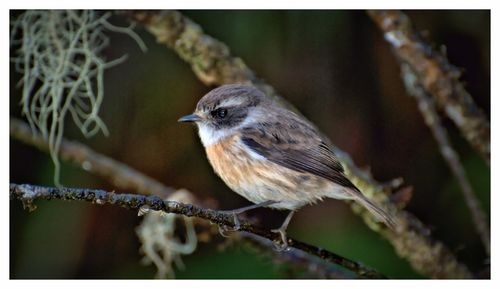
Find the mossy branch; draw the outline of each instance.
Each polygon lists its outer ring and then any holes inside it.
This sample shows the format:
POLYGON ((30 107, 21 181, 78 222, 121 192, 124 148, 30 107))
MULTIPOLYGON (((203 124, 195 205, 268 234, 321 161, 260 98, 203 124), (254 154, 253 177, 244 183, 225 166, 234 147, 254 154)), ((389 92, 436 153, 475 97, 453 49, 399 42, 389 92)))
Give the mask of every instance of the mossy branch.
POLYGON ((392 47, 394 52, 401 61, 409 65, 418 79, 419 84, 432 96, 438 108, 444 111, 459 129, 464 137, 489 165, 490 163, 490 124, 484 113, 475 103, 472 97, 467 91, 460 80, 461 73, 459 69, 451 64, 443 53, 436 50, 428 43, 423 38, 415 28, 407 15, 397 10, 375 10, 367 12, 383 33, 385 39, 392 47))
MULTIPOLYGON (((46 187, 24 184, 10 184, 10 197, 22 201, 24 207, 33 210, 37 207, 32 203, 36 200, 50 200, 57 199, 69 201, 85 201, 100 205, 113 205, 133 210, 138 210, 145 208, 152 210, 183 215, 189 217, 195 217, 204 219, 223 227, 235 227, 234 219, 233 215, 220 211, 210 209, 206 209, 192 204, 188 204, 172 201, 166 201, 157 196, 147 196, 135 194, 117 194, 103 190, 70 188, 60 187, 46 187)), ((331 252, 296 240, 288 237, 287 242, 288 246, 305 252, 327 261, 334 263, 351 271, 361 278, 372 278, 381 279, 386 277, 382 274, 361 264, 331 252)), ((256 227, 244 220, 240 220, 239 230, 260 236, 271 241, 280 240, 280 235, 271 231, 256 227)))
POLYGON ((426 123, 431 130, 439 146, 442 155, 459 184, 466 203, 472 215, 473 222, 488 255, 490 254, 490 229, 486 215, 467 177, 458 155, 450 144, 447 133, 441 124, 436 108, 440 108, 457 126, 461 130, 462 134, 480 154, 489 165, 490 161, 490 125, 483 112, 474 102, 471 96, 465 89, 460 79, 461 74, 458 68, 449 63, 445 55, 428 44, 414 27, 409 17, 401 11, 395 10, 386 11, 380 10, 367 12, 384 34, 384 38, 389 43, 401 66, 401 74, 406 87, 409 94, 415 98, 426 123))
POLYGON ((479 235, 483 243, 486 253, 490 256, 490 227, 488 223, 488 219, 467 177, 465 169, 461 163, 459 155, 453 148, 450 142, 447 131, 442 124, 440 119, 432 97, 426 92, 418 82, 414 72, 408 64, 402 62, 401 67, 401 73, 408 93, 414 97, 418 103, 418 107, 422 114, 425 122, 429 127, 440 148, 440 152, 448 165, 450 170, 457 180, 463 194, 466 204, 470 210, 475 228, 479 235))

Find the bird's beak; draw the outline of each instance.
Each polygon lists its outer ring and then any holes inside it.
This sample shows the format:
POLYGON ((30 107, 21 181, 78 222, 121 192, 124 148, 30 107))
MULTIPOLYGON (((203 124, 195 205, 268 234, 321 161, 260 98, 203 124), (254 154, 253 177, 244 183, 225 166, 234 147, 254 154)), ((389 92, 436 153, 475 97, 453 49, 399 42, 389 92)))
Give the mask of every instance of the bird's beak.
POLYGON ((178 119, 178 122, 197 122, 202 120, 200 116, 194 113, 193 114, 187 115, 182 117, 178 119))

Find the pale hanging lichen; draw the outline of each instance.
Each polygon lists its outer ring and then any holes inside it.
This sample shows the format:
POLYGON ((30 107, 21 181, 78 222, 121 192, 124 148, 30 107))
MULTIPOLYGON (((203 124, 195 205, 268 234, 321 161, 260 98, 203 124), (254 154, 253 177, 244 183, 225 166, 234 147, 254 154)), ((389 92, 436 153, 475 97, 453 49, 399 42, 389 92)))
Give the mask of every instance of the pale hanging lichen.
POLYGON ((117 27, 106 21, 112 14, 86 10, 27 10, 11 21, 11 47, 16 48, 11 59, 15 65, 15 70, 21 74, 22 96, 21 100, 22 112, 29 123, 33 132, 38 131, 49 142, 50 154, 54 164, 54 182, 59 185, 60 168, 58 154, 63 134, 65 117, 69 115, 85 137, 90 137, 101 131, 108 136, 107 127, 97 113, 103 100, 104 87, 103 74, 106 69, 125 60, 125 56, 107 62, 102 55, 103 49, 108 46, 109 40, 105 30, 125 33, 132 37, 144 51, 144 44, 131 27, 117 27))
MULTIPOLYGON (((193 253, 196 249, 198 240, 192 219, 188 217, 160 211, 155 211, 151 210, 147 207, 142 207, 139 211, 139 215, 144 215, 144 219, 136 230, 136 232, 142 244, 141 250, 144 255, 143 263, 147 265, 153 263, 157 269, 156 278, 175 278, 175 274, 173 264, 182 270, 184 266, 181 259, 181 255, 187 255, 193 253), (184 242, 180 241, 176 234, 176 223, 180 220, 184 221, 185 233, 184 242)), ((190 201, 189 195, 183 190, 179 190, 167 199, 171 201, 186 202, 190 201)))

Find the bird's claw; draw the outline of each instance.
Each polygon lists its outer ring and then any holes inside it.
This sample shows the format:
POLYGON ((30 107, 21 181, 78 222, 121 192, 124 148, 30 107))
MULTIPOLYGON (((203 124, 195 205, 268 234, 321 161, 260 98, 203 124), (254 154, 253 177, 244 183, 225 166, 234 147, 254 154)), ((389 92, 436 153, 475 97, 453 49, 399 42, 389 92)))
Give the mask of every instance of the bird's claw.
POLYGON ((238 217, 237 214, 235 214, 233 215, 234 219, 234 225, 233 229, 236 231, 240 230, 241 226, 240 227, 240 222, 238 217))
POLYGON ((278 228, 280 229, 275 229, 271 230, 271 232, 280 234, 280 240, 274 240, 273 243, 274 249, 279 252, 285 251, 288 247, 287 237, 286 234, 285 230, 282 229, 284 228, 278 228))
POLYGON ((234 220, 233 219, 234 225, 235 226, 219 225, 219 233, 224 237, 230 237, 225 233, 228 232, 232 232, 240 230, 241 226, 240 222, 238 218, 237 214, 233 213, 228 213, 233 216, 234 220))
POLYGON ((232 230, 228 227, 224 225, 220 225, 218 226, 219 232, 219 234, 224 237, 226 238, 231 237, 225 233, 227 232, 234 231, 232 230))

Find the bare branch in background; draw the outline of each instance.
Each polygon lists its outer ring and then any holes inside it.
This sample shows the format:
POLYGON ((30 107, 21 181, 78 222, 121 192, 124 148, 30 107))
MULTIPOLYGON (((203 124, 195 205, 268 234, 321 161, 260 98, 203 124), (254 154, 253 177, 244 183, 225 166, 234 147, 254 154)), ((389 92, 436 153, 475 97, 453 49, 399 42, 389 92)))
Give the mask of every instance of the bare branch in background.
MULTIPOLYGON (((85 170, 110 181, 114 185, 119 188, 134 190, 142 194, 147 194, 156 195, 162 198, 170 197, 177 189, 168 187, 157 181, 141 173, 126 165, 94 151, 90 148, 80 143, 62 138, 59 154, 62 159, 73 163, 85 170)), ((10 120, 10 133, 11 137, 36 147, 43 152, 49 152, 49 145, 42 135, 32 132, 27 124, 20 120, 12 118, 10 120)))
POLYGON ((438 108, 443 110, 459 129, 464 137, 476 150, 489 165, 490 163, 490 124, 482 110, 478 107, 459 79, 461 75, 460 70, 451 64, 443 54, 433 49, 431 45, 425 42, 406 15, 400 11, 394 10, 373 10, 368 13, 384 34, 385 39, 393 48, 394 52, 402 62, 407 63, 414 72, 421 86, 433 97, 438 108))
MULTIPOLYGON (((204 33, 200 26, 177 11, 131 11, 123 13, 131 19, 143 25, 149 32, 155 36, 157 41, 172 49, 184 60, 191 65, 192 69, 201 81, 207 85, 219 85, 229 83, 242 83, 254 85, 287 107, 294 107, 285 100, 277 95, 273 88, 259 79, 255 75, 240 58, 231 56, 229 49, 225 44, 204 33)), ((359 206, 353 205, 354 212, 361 215, 370 228, 385 237, 394 247, 398 255, 408 260, 412 267, 421 274, 435 278, 472 278, 471 274, 465 265, 459 263, 451 251, 442 243, 431 238, 430 233, 423 223, 414 216, 390 201, 389 194, 394 190, 392 186, 387 186, 374 180, 370 174, 357 167, 347 153, 334 147, 335 152, 345 166, 347 175, 365 195, 383 207, 387 211, 393 214, 400 225, 397 233, 378 224, 371 214, 359 206)))
POLYGON ((426 124, 428 125, 440 147, 440 152, 450 168, 450 169, 457 180, 462 191, 467 205, 472 214, 473 222, 488 255, 490 254, 490 229, 487 218, 466 175, 465 170, 461 163, 458 155, 452 147, 448 138, 447 132, 442 125, 433 100, 419 84, 416 76, 408 64, 402 62, 401 67, 401 73, 408 93, 417 99, 419 109, 423 116, 426 124))
MULTIPOLYGON (((160 197, 129 194, 117 194, 102 190, 67 188, 45 187, 23 184, 10 184, 10 197, 22 201, 24 207, 32 210, 36 208, 32 202, 36 200, 49 200, 58 199, 70 201, 84 201, 102 205, 106 204, 118 206, 133 210, 139 210, 145 208, 148 210, 161 211, 168 213, 180 214, 189 217, 195 217, 204 219, 223 227, 235 228, 234 215, 223 212, 199 207, 195 205, 182 203, 173 201, 164 201, 160 197)), ((362 278, 373 278, 380 279, 386 277, 382 274, 361 264, 320 248, 289 238, 288 237, 287 242, 289 247, 295 248, 315 256, 343 267, 353 272, 358 276, 362 278)), ((250 223, 244 220, 240 220, 239 230, 257 235, 271 241, 280 240, 280 235, 271 231, 252 226, 250 223)))
POLYGON ((472 215, 475 227, 479 234, 488 256, 490 252, 490 230, 486 214, 482 209, 469 181, 457 154, 453 149, 448 139, 447 133, 441 124, 435 106, 439 105, 456 124, 471 144, 479 150, 488 163, 490 158, 490 126, 483 113, 475 104, 472 98, 464 88, 459 80, 460 74, 457 68, 451 65, 441 53, 434 51, 430 45, 425 42, 414 28, 409 18, 402 11, 369 11, 368 13, 384 33, 385 39, 392 45, 393 50, 401 64, 401 71, 403 79, 409 94, 416 98, 420 110, 427 124, 430 128, 439 146, 442 155, 459 184, 464 196, 465 201, 472 215))

